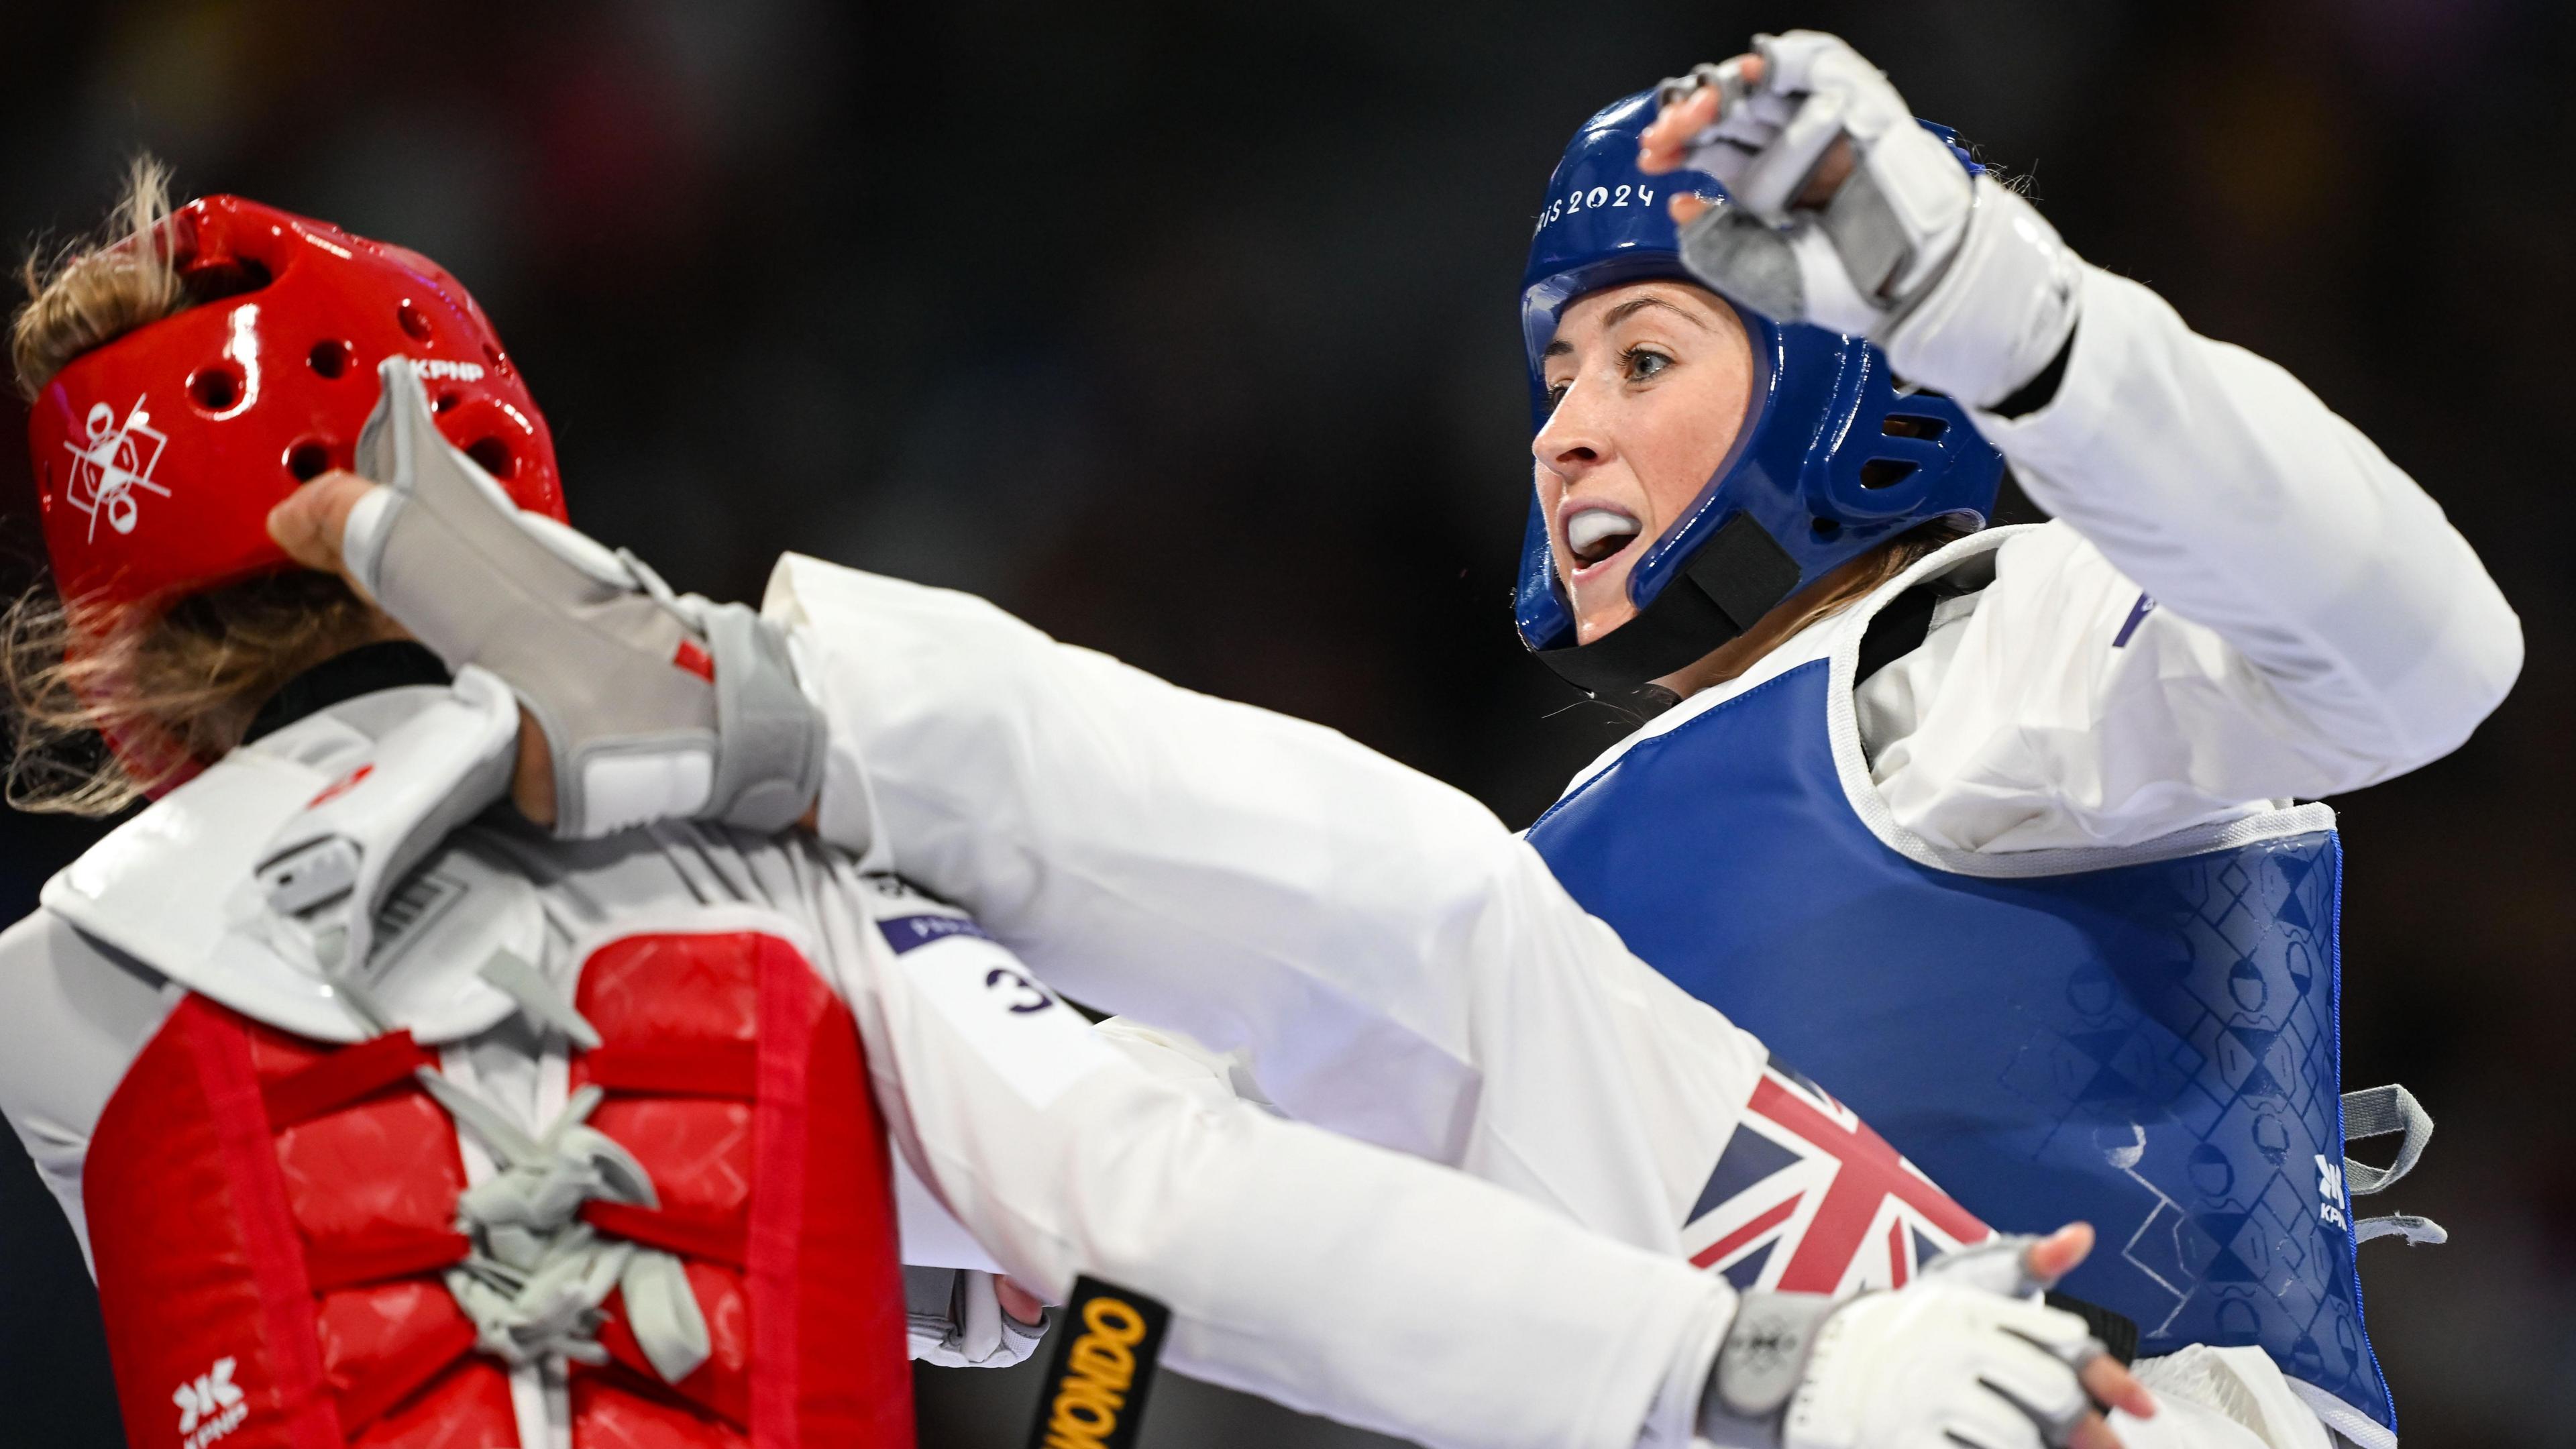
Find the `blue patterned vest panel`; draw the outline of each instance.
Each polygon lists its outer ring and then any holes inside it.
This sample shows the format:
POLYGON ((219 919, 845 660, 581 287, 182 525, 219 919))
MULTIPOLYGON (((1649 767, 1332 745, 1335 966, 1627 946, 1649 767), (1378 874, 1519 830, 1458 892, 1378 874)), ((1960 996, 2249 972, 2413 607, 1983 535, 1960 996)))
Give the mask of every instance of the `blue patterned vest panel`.
POLYGON ((1576 899, 1619 931, 1631 950, 1833 1091, 1969 1210, 2003 1231, 2041 1232, 2078 1218, 2095 1224, 2101 1244, 2064 1289, 2136 1320, 2143 1355, 2195 1344, 2260 1345, 2289 1376, 2323 1389, 2394 1432, 2394 1410, 2363 1325, 2343 1158, 2338 1021, 2339 840, 2331 829, 2148 863, 2022 879, 1961 875, 1915 862, 1881 841, 1855 812, 1839 782, 1827 724, 1828 662, 1800 666, 1633 747, 1551 809, 1527 835, 1576 899))

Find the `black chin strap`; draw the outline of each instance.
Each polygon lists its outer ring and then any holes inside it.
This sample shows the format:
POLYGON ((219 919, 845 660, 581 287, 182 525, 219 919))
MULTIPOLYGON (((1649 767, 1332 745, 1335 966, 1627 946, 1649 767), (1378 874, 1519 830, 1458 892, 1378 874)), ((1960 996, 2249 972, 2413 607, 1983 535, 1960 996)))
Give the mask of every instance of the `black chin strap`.
POLYGON ((1796 590, 1800 571, 1791 556, 1748 514, 1740 513, 1721 528, 1638 615, 1592 643, 1535 651, 1536 655, 1562 677, 1590 694, 1620 694, 1685 667, 1739 636, 1796 590))

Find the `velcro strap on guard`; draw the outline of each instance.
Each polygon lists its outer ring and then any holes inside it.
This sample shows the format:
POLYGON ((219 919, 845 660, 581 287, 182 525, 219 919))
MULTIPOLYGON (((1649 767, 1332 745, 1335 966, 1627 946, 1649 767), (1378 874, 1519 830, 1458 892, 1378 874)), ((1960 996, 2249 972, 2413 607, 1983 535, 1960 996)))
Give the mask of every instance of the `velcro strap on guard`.
MULTIPOLYGON (((2409 1089, 2397 1083, 2343 1094, 2342 1100, 2345 1142, 2401 1133, 2401 1143, 2391 1164, 2385 1169, 2347 1157, 2343 1160, 2346 1192, 2354 1198, 2384 1191, 2414 1170, 2430 1137, 2434 1122, 2409 1089)), ((2405 1213, 2357 1219, 2353 1224, 2356 1243, 2396 1236, 2412 1246, 2446 1243, 2447 1230, 2429 1218, 2405 1213)))
POLYGON ((1741 1295, 1735 1316, 1715 1361, 1701 1406, 1698 1427, 1702 1438, 1720 1449, 1766 1449, 1781 1442, 1780 1421, 1790 1399, 1801 1384, 1820 1329, 1841 1304, 1827 1295, 1750 1291, 1741 1295))
POLYGON ((2347 1145, 2356 1140, 2402 1133, 2401 1144, 2391 1164, 2385 1169, 2345 1157, 2345 1179, 2348 1192, 2355 1197, 2375 1194, 2394 1184, 2414 1169, 2432 1133, 2433 1120, 2410 1091, 2398 1083, 2343 1094, 2344 1134, 2347 1145))

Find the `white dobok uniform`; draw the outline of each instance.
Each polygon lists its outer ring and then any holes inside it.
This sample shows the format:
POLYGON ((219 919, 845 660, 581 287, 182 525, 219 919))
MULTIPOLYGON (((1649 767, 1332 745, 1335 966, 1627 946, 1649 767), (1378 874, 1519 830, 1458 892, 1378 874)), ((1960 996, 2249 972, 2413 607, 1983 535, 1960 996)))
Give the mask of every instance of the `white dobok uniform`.
MULTIPOLYGON (((1074 996, 1238 1056, 1265 1096, 1293 1117, 1476 1173, 1632 1243, 1668 1253, 1734 1121, 1745 1047, 1718 1015, 1660 978, 1569 898, 1534 852, 1474 800, 1321 727, 1180 689, 1093 652, 1057 643, 981 601, 789 555, 773 576, 765 612, 788 628, 835 735, 820 810, 821 833, 955 901, 1074 996)), ((1962 539, 1855 609, 1810 626, 1735 681, 1704 691, 1646 726, 1642 739, 1805 661, 1859 649, 1859 623, 1900 590, 1948 573, 1972 588, 1940 605, 1927 639, 1856 692, 1854 807, 1892 846, 1928 857, 2139 845, 2387 779, 2457 748, 2519 671, 2520 625, 2442 510, 2364 437, 2274 364, 2194 334, 2148 289, 2088 268, 2083 318, 2058 397, 2025 419, 1978 419, 2055 521, 1962 539)), ((2148 1368, 2170 1393, 2216 1406, 2199 1443, 2323 1444, 2326 1432, 2258 1351, 2194 1349, 2148 1368)))
MULTIPOLYGON (((448 835, 405 880, 462 893, 462 904, 381 917, 369 967, 376 1007, 440 1055, 440 1070, 539 1131, 565 1107, 564 1038, 530 1055, 519 1017, 496 1023, 476 968, 502 949, 534 964, 571 999, 569 976, 601 940, 657 930, 754 930, 791 942, 854 1015, 876 1102, 916 1183, 905 1236, 926 1216, 919 1261, 942 1262, 960 1234, 1021 1281, 1059 1294, 1086 1273, 1165 1301, 1174 1313, 1167 1361, 1191 1374, 1423 1443, 1476 1447, 1681 1443, 1732 1307, 1731 1287, 1478 1180, 1174 1085, 1114 1050, 960 913, 817 842, 667 825, 571 845, 489 817, 448 835), (907 921, 914 944, 897 951, 880 926, 907 921)), ((325 1042, 362 1040, 321 976, 293 964, 287 929, 262 915, 251 872, 277 839, 352 779, 400 798, 404 760, 384 741, 425 707, 488 723, 496 747, 514 737, 515 709, 498 682, 471 670, 454 691, 414 686, 348 700, 242 749, 123 826, 47 886, 46 907, 0 936, 0 1106, 87 1249, 83 1159, 111 1094, 179 1000, 194 991, 255 1020, 325 1042)), ((1746 1097, 1761 1050, 1710 1016, 1701 1070, 1746 1097)), ((562 1427, 562 1394, 521 1393, 521 1443, 547 1444, 562 1427)), ((1577 913, 1543 929, 1599 932, 1577 913)))

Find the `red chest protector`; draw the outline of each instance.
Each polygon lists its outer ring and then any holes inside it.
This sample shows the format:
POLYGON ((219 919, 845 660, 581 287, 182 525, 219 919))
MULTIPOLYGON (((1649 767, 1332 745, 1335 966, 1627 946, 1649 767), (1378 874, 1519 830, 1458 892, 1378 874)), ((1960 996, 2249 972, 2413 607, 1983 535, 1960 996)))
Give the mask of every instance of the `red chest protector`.
MULTIPOLYGON (((441 1274, 467 1254, 455 1207, 466 1178, 455 1125, 411 1076, 437 1057, 402 1033, 337 1047, 268 1027, 192 994, 143 1050, 100 1117, 85 1167, 88 1225, 125 1425, 134 1449, 491 1449, 522 1444, 508 1368, 483 1353, 441 1274)), ((709 1328, 711 1356, 675 1386, 654 1375, 611 1296, 597 1337, 610 1362, 570 1366, 570 1411, 574 1449, 815 1449, 914 1443, 888 1151, 852 1017, 793 946, 769 934, 737 932, 630 935, 587 957, 574 1001, 604 1042, 571 1058, 571 1084, 606 1090, 588 1123, 628 1149, 652 1175, 659 1208, 590 1201, 582 1216, 599 1231, 678 1255, 709 1328)))

